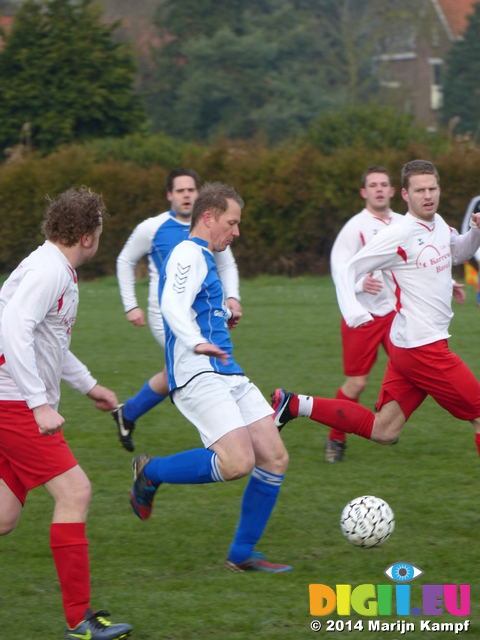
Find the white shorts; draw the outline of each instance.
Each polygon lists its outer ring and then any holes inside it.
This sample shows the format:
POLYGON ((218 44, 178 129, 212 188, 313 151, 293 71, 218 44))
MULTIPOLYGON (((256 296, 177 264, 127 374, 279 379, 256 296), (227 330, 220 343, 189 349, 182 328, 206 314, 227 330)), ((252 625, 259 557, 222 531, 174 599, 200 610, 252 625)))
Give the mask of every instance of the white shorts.
POLYGON ((195 377, 184 387, 177 389, 173 392, 174 403, 186 418, 195 425, 198 430, 204 446, 208 448, 226 434, 235 429, 247 426, 265 417, 273 414, 273 409, 256 386, 246 376, 238 375, 222 375, 214 373, 205 373, 195 377))

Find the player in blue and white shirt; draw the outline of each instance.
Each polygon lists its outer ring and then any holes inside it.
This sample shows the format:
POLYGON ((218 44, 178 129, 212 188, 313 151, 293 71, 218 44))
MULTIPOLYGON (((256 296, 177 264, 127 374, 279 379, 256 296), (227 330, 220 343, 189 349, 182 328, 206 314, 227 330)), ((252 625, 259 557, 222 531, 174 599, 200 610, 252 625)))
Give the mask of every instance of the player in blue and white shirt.
POLYGON ((166 358, 171 396, 176 406, 197 428, 205 448, 197 448, 166 457, 155 458, 142 454, 134 458, 134 484, 131 494, 131 505, 140 519, 150 518, 155 492, 161 484, 201 484, 239 479, 251 473, 243 498, 240 519, 226 562, 226 568, 233 571, 252 570, 274 572, 290 571, 290 566, 269 563, 255 548, 266 526, 276 502, 288 463, 288 454, 273 421, 271 408, 259 390, 245 375, 233 358, 229 329, 237 323, 240 313, 229 311, 213 257, 215 251, 224 252, 238 234, 243 202, 234 190, 220 183, 205 185, 194 205, 190 237, 172 250, 162 270, 159 294, 166 332, 166 358))
MULTIPOLYGON (((150 278, 148 304, 148 322, 153 335, 161 347, 165 346, 164 328, 158 298, 159 273, 165 259, 172 248, 188 237, 193 204, 198 195, 199 177, 195 171, 180 168, 172 170, 167 179, 167 198, 171 204, 171 210, 148 219, 139 224, 128 239, 117 260, 117 276, 127 320, 140 327, 145 325, 144 311, 139 307, 135 292, 135 268, 140 259, 147 255, 150 278)), ((168 385, 166 367, 146 382, 138 393, 116 409, 112 414, 119 427, 119 437, 122 444, 129 452, 134 450, 132 435, 136 420, 165 399, 168 394, 168 385)), ((215 254, 215 260, 221 280, 227 295, 229 308, 241 313, 238 269, 230 248, 224 252, 215 254)))

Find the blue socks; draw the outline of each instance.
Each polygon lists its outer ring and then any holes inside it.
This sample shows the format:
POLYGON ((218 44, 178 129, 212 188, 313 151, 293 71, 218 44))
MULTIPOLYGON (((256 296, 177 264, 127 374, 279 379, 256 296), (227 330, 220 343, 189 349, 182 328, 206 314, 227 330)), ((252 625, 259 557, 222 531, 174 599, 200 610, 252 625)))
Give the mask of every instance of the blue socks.
MULTIPOLYGON (((261 537, 276 503, 284 476, 264 470, 256 466, 253 470, 243 496, 240 518, 228 558, 234 563, 238 564, 251 557, 256 544, 261 537)), ((162 483, 177 484, 200 484, 216 482, 223 482, 217 463, 217 455, 210 450, 198 448, 162 458, 158 457, 151 460, 145 467, 144 472, 147 477, 155 487, 162 483)))
POLYGON ((255 546, 262 535, 275 505, 280 490, 284 475, 279 475, 262 469, 254 466, 250 480, 245 490, 243 498, 240 518, 228 558, 237 565, 251 557, 255 546))
POLYGON ((126 419, 135 422, 139 418, 168 397, 157 393, 151 389, 148 380, 136 395, 125 402, 123 409, 123 414, 126 419))
POLYGON ((173 484, 200 484, 224 481, 218 469, 217 462, 217 455, 208 449, 199 449, 201 448, 186 451, 163 458, 159 457, 155 458, 148 463, 145 468, 145 476, 156 486, 163 482, 173 484))

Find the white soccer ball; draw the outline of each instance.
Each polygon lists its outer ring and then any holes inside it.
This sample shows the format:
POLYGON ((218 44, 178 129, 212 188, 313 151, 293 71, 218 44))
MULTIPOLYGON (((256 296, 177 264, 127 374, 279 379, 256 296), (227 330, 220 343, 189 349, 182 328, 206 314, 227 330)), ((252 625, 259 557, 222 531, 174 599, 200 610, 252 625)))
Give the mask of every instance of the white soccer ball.
POLYGON ((349 502, 345 507, 342 512, 340 520, 340 525, 342 532, 349 542, 360 547, 372 547, 380 545, 390 537, 394 529, 395 521, 393 512, 390 506, 382 499, 374 496, 366 495, 357 498, 349 502))

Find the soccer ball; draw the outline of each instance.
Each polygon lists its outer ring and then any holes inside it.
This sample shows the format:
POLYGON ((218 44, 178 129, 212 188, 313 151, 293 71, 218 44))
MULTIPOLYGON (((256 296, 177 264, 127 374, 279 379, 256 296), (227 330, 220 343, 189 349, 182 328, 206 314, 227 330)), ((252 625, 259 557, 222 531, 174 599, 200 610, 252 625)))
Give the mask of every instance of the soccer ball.
POLYGON ((395 522, 393 511, 385 501, 375 496, 366 495, 357 498, 349 502, 345 507, 342 512, 340 520, 340 525, 342 532, 349 542, 360 547, 372 547, 380 545, 389 538, 393 531, 395 522))

